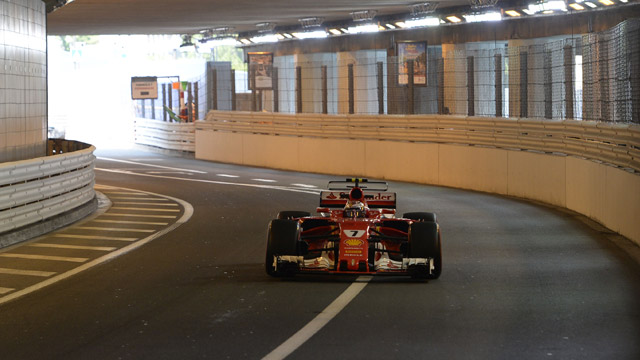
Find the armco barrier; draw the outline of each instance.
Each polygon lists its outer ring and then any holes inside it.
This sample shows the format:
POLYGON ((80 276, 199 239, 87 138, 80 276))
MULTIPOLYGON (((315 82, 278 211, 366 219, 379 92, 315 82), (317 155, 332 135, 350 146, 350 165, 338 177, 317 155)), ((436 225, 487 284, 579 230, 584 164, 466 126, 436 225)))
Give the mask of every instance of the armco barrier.
POLYGON ((419 115, 405 116, 290 114, 210 111, 206 121, 196 122, 196 158, 217 161, 291 170, 378 178, 455 187, 532 199, 579 212, 640 244, 640 224, 637 220, 640 210, 640 126, 591 122, 419 115))
POLYGON ((0 163, 0 234, 8 232, 55 216, 76 208, 90 201, 95 197, 94 186, 94 147, 86 144, 62 140, 49 140, 49 151, 55 151, 55 155, 14 162, 0 163), (66 152, 69 149, 79 149, 84 149, 66 152))
POLYGON ((135 141, 137 144, 151 146, 167 150, 171 150, 191 152, 195 151, 195 123, 172 123, 154 120, 135 118, 135 141))

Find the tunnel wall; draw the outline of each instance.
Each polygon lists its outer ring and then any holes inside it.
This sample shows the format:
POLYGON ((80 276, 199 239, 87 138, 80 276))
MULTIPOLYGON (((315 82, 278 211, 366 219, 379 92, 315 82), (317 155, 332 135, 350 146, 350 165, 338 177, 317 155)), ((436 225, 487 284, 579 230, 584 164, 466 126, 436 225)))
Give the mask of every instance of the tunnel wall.
POLYGON ((196 130, 196 158, 214 161, 297 171, 377 178, 467 189, 534 200, 569 209, 587 216, 640 245, 640 228, 636 215, 640 213, 640 176, 602 163, 576 157, 464 145, 367 140, 329 139, 196 130))
POLYGON ((47 61, 46 50, 46 24, 45 3, 40 0, 26 0, 16 1, 0 0, 0 162, 15 161, 46 156, 47 127, 46 106, 47 101, 46 70, 47 61))

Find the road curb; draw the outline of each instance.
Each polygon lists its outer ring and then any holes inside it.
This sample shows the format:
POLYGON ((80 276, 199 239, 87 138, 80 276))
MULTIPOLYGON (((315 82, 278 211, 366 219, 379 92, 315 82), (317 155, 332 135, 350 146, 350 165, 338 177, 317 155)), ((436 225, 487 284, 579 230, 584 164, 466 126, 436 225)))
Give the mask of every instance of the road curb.
POLYGON ((32 239, 53 231, 67 226, 75 222, 83 219, 95 212, 98 208, 98 197, 94 195, 94 198, 83 205, 43 221, 23 227, 7 233, 0 234, 0 249, 8 247, 24 241, 32 239))

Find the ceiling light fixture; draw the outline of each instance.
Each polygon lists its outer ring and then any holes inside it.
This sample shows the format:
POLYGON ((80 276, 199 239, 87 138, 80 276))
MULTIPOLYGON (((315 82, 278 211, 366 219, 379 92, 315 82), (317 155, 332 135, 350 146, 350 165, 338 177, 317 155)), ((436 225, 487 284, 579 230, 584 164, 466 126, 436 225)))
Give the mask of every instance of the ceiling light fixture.
POLYGON ((408 28, 423 27, 432 26, 436 26, 440 25, 440 21, 439 18, 435 17, 424 17, 426 18, 414 19, 405 21, 405 27, 408 28))
POLYGON ((439 4, 439 2, 423 2, 425 3, 420 3, 414 4, 409 6, 411 12, 411 16, 415 18, 424 17, 425 15, 433 13, 437 8, 439 4))
POLYGON ((357 11, 349 13, 352 17, 353 21, 357 22, 364 21, 372 21, 375 16, 377 15, 377 11, 375 10, 364 10, 360 11, 357 11))
POLYGON ((486 13, 462 15, 465 19, 465 21, 469 23, 480 22, 497 21, 501 21, 502 17, 501 13, 497 12, 488 12, 486 13))
POLYGON ((328 36, 326 31, 322 30, 316 30, 318 31, 297 32, 292 33, 292 35, 299 39, 312 39, 325 38, 328 36))
POLYGON ((320 17, 308 17, 306 18, 297 19, 301 24, 303 28, 309 28, 319 26, 324 22, 324 18, 320 17))
POLYGON ((462 21, 463 20, 458 17, 453 15, 446 17, 447 20, 452 23, 458 23, 462 21))

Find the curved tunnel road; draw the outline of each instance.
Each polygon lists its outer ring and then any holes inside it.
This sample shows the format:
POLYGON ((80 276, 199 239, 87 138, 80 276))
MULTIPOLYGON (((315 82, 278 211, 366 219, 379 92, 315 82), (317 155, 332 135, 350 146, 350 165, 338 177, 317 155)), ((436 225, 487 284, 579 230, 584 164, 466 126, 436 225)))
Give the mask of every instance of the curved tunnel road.
POLYGON ((317 190, 333 177, 233 166, 131 151, 98 153, 97 182, 102 185, 130 188, 183 199, 194 207, 193 217, 182 226, 118 258, 0 306, 0 355, 4 359, 261 359, 327 312, 344 295, 354 294, 322 327, 314 329, 308 339, 288 349, 289 359, 347 358, 366 359, 640 359, 640 267, 602 234, 567 213, 523 201, 467 191, 393 182, 390 187, 398 193, 399 212, 426 210, 437 212, 443 232, 443 274, 437 281, 417 282, 402 278, 298 277, 291 280, 272 279, 264 274, 263 266, 267 223, 278 211, 287 209, 314 210, 318 203, 317 190))

